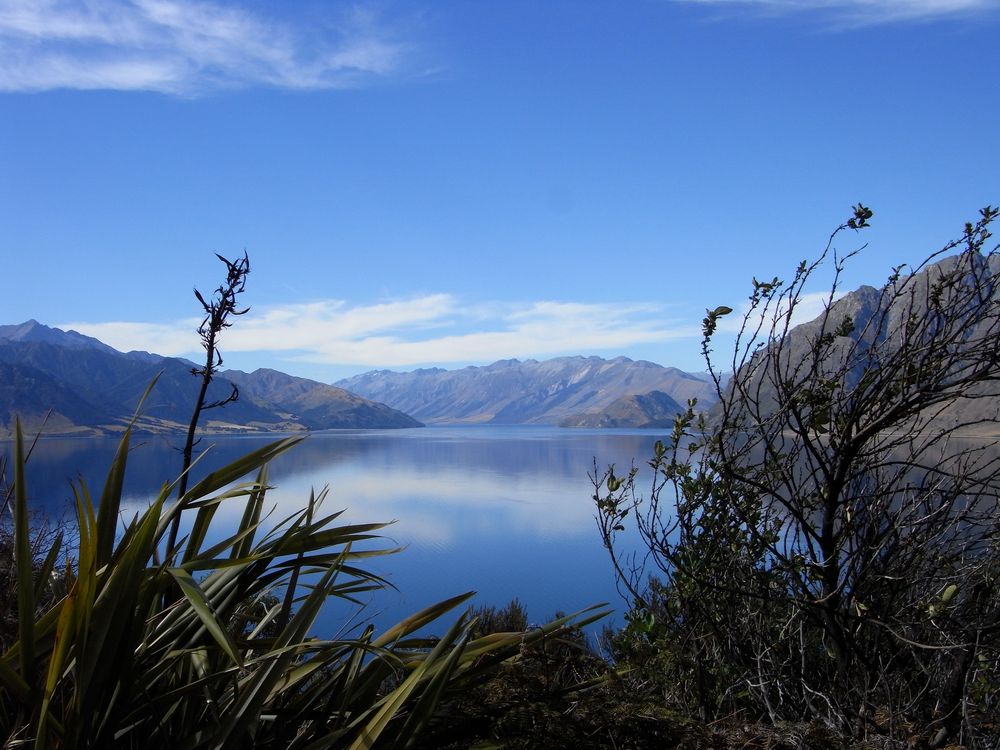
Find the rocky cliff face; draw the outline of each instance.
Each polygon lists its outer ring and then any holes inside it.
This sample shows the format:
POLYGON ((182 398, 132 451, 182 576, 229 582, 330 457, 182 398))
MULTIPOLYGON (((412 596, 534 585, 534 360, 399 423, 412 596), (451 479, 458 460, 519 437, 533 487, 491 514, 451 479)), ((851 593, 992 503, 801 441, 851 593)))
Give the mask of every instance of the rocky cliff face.
MULTIPOLYGON (((807 382, 809 372, 838 380, 833 393, 837 408, 846 409, 863 379, 877 373, 880 383, 892 385, 895 375, 900 392, 919 387, 920 372, 938 372, 943 382, 960 377, 969 363, 961 353, 969 347, 983 351, 1000 338, 1000 285, 995 284, 1000 272, 1000 256, 958 255, 943 259, 882 288, 863 286, 832 303, 828 314, 794 328, 746 363, 743 377, 758 403, 759 413, 766 415, 775 409, 779 395, 775 382, 807 382), (964 323, 971 300, 980 296, 988 302, 987 313, 973 322, 964 323), (963 283, 936 299, 935 286, 944 276, 956 272, 963 283), (946 326, 952 331, 947 349, 931 351, 934 331, 946 326), (934 362, 935 357, 949 357, 950 370, 941 370, 934 362), (770 360, 767 371, 759 365, 766 356, 770 360), (824 335, 831 340, 826 346, 819 344, 824 335), (914 374, 908 377, 905 371, 912 367, 914 374), (843 334, 837 330, 846 323, 843 334)), ((959 435, 995 434, 1000 408, 1000 383, 986 378, 946 404, 938 403, 914 422, 914 429, 951 429, 961 427, 959 435)), ((880 404, 869 385, 860 389, 874 408, 880 404)))

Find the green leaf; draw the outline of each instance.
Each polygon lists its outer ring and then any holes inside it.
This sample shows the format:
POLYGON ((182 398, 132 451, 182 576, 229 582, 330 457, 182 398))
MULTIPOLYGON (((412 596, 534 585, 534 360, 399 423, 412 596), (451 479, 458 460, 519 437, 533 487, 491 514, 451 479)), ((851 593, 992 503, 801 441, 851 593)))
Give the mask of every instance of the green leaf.
POLYGON ((37 750, 44 750, 54 744, 49 742, 48 736, 51 719, 49 709, 50 703, 62 676, 65 663, 73 640, 76 594, 72 591, 62 604, 56 629, 54 646, 50 655, 48 669, 39 712, 39 720, 35 746, 37 750))
POLYGON ((183 500, 187 501, 208 496, 244 476, 259 469, 262 465, 272 460, 304 440, 304 436, 293 436, 276 441, 255 450, 208 475, 192 488, 187 491, 183 500))
POLYGON ((948 604, 957 592, 959 587, 955 584, 949 584, 944 590, 941 595, 940 599, 943 604, 948 604))
POLYGON ((465 615, 459 618, 439 641, 428 656, 405 682, 397 688, 398 695, 393 696, 366 727, 363 733, 356 741, 354 747, 370 747, 415 689, 425 673, 434 670, 434 675, 413 707, 408 710, 409 716, 398 734, 405 747, 413 747, 423 729, 433 716, 440 702, 445 686, 460 664, 469 636, 465 615))
POLYGON ((238 529, 243 538, 233 545, 231 553, 232 558, 240 558, 248 555, 253 545, 255 531, 259 524, 266 493, 268 472, 266 463, 259 471, 255 483, 257 489, 251 492, 248 496, 242 519, 238 529))
POLYGON ((119 517, 125 471, 128 456, 131 427, 129 427, 120 440, 110 467, 98 507, 96 548, 98 565, 103 565, 110 561, 119 517))
POLYGON ((207 630, 235 665, 242 666, 242 662, 235 646, 228 633, 219 622, 210 604, 202 590, 187 571, 180 568, 167 568, 167 572, 177 583, 181 591, 190 603, 198 617, 204 625, 207 630))
POLYGON ((20 650, 20 674, 31 689, 35 689, 36 670, 35 655, 35 608, 34 583, 32 579, 33 561, 30 545, 23 437, 19 417, 15 421, 14 492, 14 512, 15 564, 17 568, 18 629, 20 650))
POLYGON ((35 597, 36 601, 40 599, 44 589, 50 582, 50 578, 53 572, 56 561, 60 552, 63 539, 63 532, 59 530, 46 557, 39 569, 35 581, 35 597))
POLYGON ((380 647, 386 646, 395 642, 415 631, 471 598, 476 592, 470 591, 430 606, 401 621, 384 633, 374 641, 373 645, 380 647))

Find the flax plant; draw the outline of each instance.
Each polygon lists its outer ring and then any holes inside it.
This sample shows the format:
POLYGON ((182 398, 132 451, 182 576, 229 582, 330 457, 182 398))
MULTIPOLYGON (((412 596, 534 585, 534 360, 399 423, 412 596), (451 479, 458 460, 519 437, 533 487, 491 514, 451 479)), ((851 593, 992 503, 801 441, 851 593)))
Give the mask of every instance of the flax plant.
POLYGON ((359 594, 387 585, 363 566, 369 558, 398 551, 379 545, 380 523, 347 524, 322 509, 325 491, 311 495, 302 510, 267 526, 268 462, 294 447, 302 438, 282 438, 214 471, 176 498, 177 480, 166 482, 146 510, 122 522, 122 491, 133 428, 122 436, 97 505, 82 479, 74 485, 77 545, 70 563, 61 564, 58 542, 40 565, 29 547, 28 481, 21 429, 18 423, 12 463, 12 516, 18 609, 17 640, 0 655, 0 740, 6 748, 302 748, 414 747, 423 729, 438 721, 450 698, 480 681, 504 661, 517 658, 522 647, 602 617, 595 607, 524 633, 497 633, 474 638, 474 618, 462 613, 439 639, 421 635, 429 625, 470 599, 471 591, 426 608, 377 636, 371 626, 351 635, 326 638, 315 634, 319 610, 329 598, 355 602, 359 594), (222 503, 243 503, 242 519, 236 529, 214 529, 213 520, 222 503), (194 518, 185 537, 168 546, 169 528, 183 512, 194 518))

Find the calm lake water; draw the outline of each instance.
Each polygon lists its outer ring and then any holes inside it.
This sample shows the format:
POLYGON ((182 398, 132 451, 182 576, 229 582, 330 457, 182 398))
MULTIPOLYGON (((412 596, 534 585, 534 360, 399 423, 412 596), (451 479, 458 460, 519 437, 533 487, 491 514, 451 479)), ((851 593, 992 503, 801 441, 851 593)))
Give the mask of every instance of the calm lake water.
MULTIPOLYGON (((404 545, 406 550, 368 565, 399 588, 370 594, 360 620, 375 622, 379 630, 423 607, 464 591, 478 591, 474 603, 502 605, 518 596, 533 620, 541 622, 558 610, 573 611, 603 601, 612 603, 619 623, 624 605, 616 591, 610 565, 596 530, 589 478, 595 455, 602 466, 614 461, 622 470, 633 462, 644 468, 658 431, 582 430, 519 426, 463 426, 381 431, 340 431, 314 434, 272 465, 270 502, 278 519, 303 506, 311 489, 331 488, 324 508, 329 512, 346 508, 346 522, 397 521, 386 532, 391 545, 404 545)), ((29 464, 29 489, 32 505, 58 517, 72 509, 70 481, 82 476, 96 496, 117 443, 101 439, 51 439, 40 442, 29 464)), ((179 440, 148 437, 135 440, 126 483, 126 504, 137 510, 145 507, 165 479, 172 479, 180 466, 179 440)), ((217 467, 270 440, 245 437, 208 438, 201 445, 210 448, 205 466, 217 467)), ((325 635, 335 633, 352 612, 331 606, 319 626, 325 635)), ((216 515, 216 523, 237 525, 243 510, 238 502, 216 515)), ((0 444, 0 450, 9 455, 9 445, 0 444)))

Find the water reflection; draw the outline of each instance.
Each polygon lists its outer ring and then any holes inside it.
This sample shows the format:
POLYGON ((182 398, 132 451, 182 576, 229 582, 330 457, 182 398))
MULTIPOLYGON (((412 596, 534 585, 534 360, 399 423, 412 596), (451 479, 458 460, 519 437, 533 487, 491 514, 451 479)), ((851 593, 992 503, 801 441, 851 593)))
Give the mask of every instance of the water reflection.
MULTIPOLYGON (((642 464, 658 435, 652 432, 561 430, 557 428, 464 426, 385 431, 345 431, 317 433, 273 463, 270 470, 272 519, 280 519, 302 508, 312 488, 331 487, 325 510, 345 509, 345 522, 397 521, 387 532, 393 541, 408 547, 403 553, 377 561, 372 565, 399 587, 399 593, 380 593, 371 601, 383 626, 411 611, 464 590, 479 590, 481 601, 500 604, 520 596, 534 618, 542 619, 557 610, 574 610, 599 601, 617 601, 613 578, 595 530, 588 472, 596 455, 602 463, 629 465, 634 457, 642 464)), ((70 480, 82 476, 97 497, 115 449, 115 441, 58 439, 41 441, 28 466, 31 504, 55 516, 71 508, 70 480)), ((125 489, 127 511, 143 510, 167 478, 172 480, 181 462, 176 441, 159 438, 139 438, 131 451, 125 489)), ((194 478, 270 441, 257 437, 206 438, 207 452, 194 478)), ((237 525, 243 512, 240 502, 222 506, 216 523, 237 525)))

